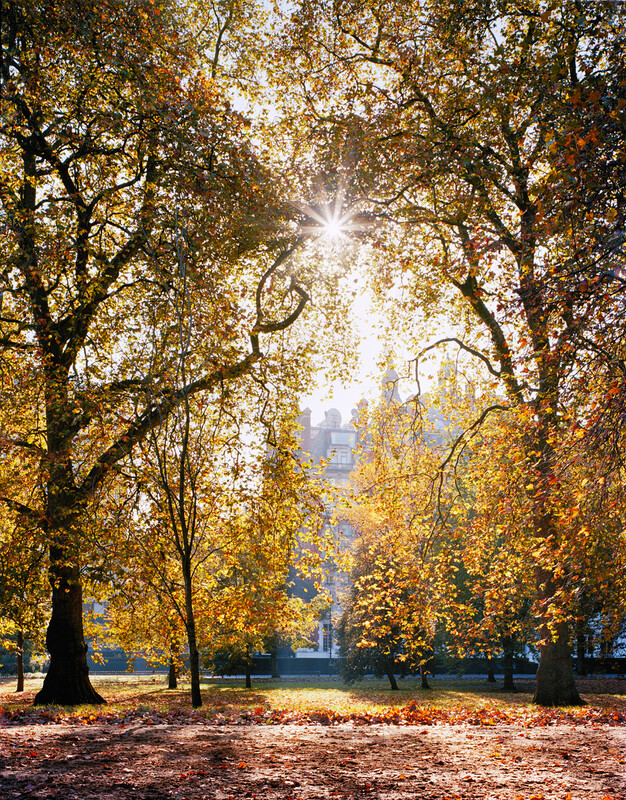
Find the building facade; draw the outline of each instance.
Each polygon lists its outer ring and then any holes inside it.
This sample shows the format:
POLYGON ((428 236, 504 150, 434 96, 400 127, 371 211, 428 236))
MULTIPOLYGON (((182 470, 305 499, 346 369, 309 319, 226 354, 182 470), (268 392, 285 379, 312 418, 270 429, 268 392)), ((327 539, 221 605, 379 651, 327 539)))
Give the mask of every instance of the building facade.
MULTIPOLYGON (((319 464, 324 464, 324 476, 340 490, 348 485, 350 474, 355 466, 355 451, 358 441, 357 419, 359 413, 353 409, 351 419, 344 423, 340 412, 334 408, 327 410, 320 422, 312 425, 312 411, 307 407, 300 416, 301 434, 301 449, 303 457, 311 457, 319 464)), ((320 617, 317 628, 309 636, 313 647, 296 649, 295 656, 299 659, 317 659, 331 663, 337 654, 333 631, 341 613, 340 595, 347 578, 341 573, 334 562, 328 561, 324 566, 324 591, 330 597, 330 602, 320 617)), ((353 541, 355 533, 348 523, 339 524, 333 520, 333 508, 327 510, 327 529, 339 547, 346 546, 353 541)), ((295 579, 294 592, 310 601, 317 591, 311 582, 295 579)), ((327 664, 323 669, 320 662, 320 672, 333 672, 327 664)))

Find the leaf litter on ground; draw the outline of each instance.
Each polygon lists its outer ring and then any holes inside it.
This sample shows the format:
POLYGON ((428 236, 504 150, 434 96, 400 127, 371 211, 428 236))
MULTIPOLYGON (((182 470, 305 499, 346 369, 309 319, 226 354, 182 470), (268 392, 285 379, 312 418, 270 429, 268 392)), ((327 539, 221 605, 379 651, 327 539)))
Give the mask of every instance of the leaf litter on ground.
POLYGON ((190 709, 188 694, 184 689, 168 690, 157 685, 154 677, 139 679, 134 675, 132 680, 124 677, 99 683, 97 678, 93 681, 110 702, 104 707, 35 707, 31 705, 36 687, 33 680, 22 695, 11 692, 11 683, 3 678, 0 683, 0 725, 61 723, 66 724, 101 724, 124 725, 135 722, 146 724, 178 724, 193 723, 206 725, 307 724, 336 725, 350 723, 357 725, 468 725, 487 726, 513 724, 528 727, 558 725, 624 725, 626 721, 626 681, 612 680, 587 681, 585 686, 594 692, 585 695, 586 706, 567 708, 545 708, 532 705, 531 687, 524 686, 524 691, 514 694, 497 692, 478 681, 447 681, 438 683, 431 693, 410 685, 400 693, 385 691, 381 682, 372 682, 346 687, 333 680, 311 685, 261 681, 256 689, 247 690, 234 681, 219 680, 203 685, 203 708, 190 709))

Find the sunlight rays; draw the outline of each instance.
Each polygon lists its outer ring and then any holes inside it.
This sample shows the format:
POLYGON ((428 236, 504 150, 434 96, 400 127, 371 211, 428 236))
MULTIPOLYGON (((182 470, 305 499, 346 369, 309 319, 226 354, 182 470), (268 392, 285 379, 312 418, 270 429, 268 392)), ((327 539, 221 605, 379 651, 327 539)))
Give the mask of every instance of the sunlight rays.
POLYGON ((309 204, 297 202, 292 204, 303 213, 312 223, 299 226, 302 233, 314 235, 315 240, 323 239, 331 241, 338 241, 345 238, 350 232, 362 232, 373 228, 376 224, 360 212, 361 208, 361 202, 352 203, 346 206, 346 192, 344 186, 340 186, 333 200, 309 205, 309 204))

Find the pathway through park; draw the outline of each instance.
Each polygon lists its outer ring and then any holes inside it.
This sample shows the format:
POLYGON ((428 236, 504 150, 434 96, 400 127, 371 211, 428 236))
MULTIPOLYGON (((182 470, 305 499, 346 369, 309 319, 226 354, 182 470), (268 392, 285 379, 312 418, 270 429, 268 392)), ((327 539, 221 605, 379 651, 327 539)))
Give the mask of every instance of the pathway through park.
POLYGON ((626 727, 600 724, 571 726, 562 724, 534 727, 506 724, 488 725, 288 724, 149 723, 145 721, 31 724, 27 720, 0 727, 0 799, 5 800, 225 800, 256 797, 260 800, 315 800, 322 798, 400 800, 466 800, 498 798, 505 800, 622 800, 626 799, 626 727))

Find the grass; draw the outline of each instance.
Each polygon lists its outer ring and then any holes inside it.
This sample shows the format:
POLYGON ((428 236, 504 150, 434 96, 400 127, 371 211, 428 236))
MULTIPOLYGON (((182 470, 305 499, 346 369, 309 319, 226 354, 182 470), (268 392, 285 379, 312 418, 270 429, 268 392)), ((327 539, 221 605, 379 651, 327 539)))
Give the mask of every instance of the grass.
MULTIPOLYGON (((369 680, 349 686, 336 679, 286 680, 257 679, 252 689, 246 690, 241 679, 214 679, 201 684, 204 708, 230 715, 238 713, 283 711, 303 715, 318 712, 329 712, 345 715, 354 714, 385 715, 412 702, 424 710, 455 712, 461 710, 518 711, 531 710, 534 681, 520 680, 518 693, 503 693, 497 685, 489 684, 482 678, 434 678, 431 691, 421 689, 415 679, 403 679, 399 691, 390 692, 387 681, 369 680)), ((167 690, 165 676, 96 676, 92 678, 93 686, 108 700, 107 713, 153 710, 162 713, 178 711, 189 708, 189 688, 183 682, 178 690, 167 690)), ((614 679, 582 680, 580 688, 589 710, 596 709, 600 712, 626 712, 626 682, 614 679)), ((25 694, 15 694, 15 678, 0 677, 0 704, 8 711, 27 710, 41 684, 41 678, 27 678, 25 694)), ((69 715, 91 713, 92 707, 80 707, 66 710, 69 715)))

